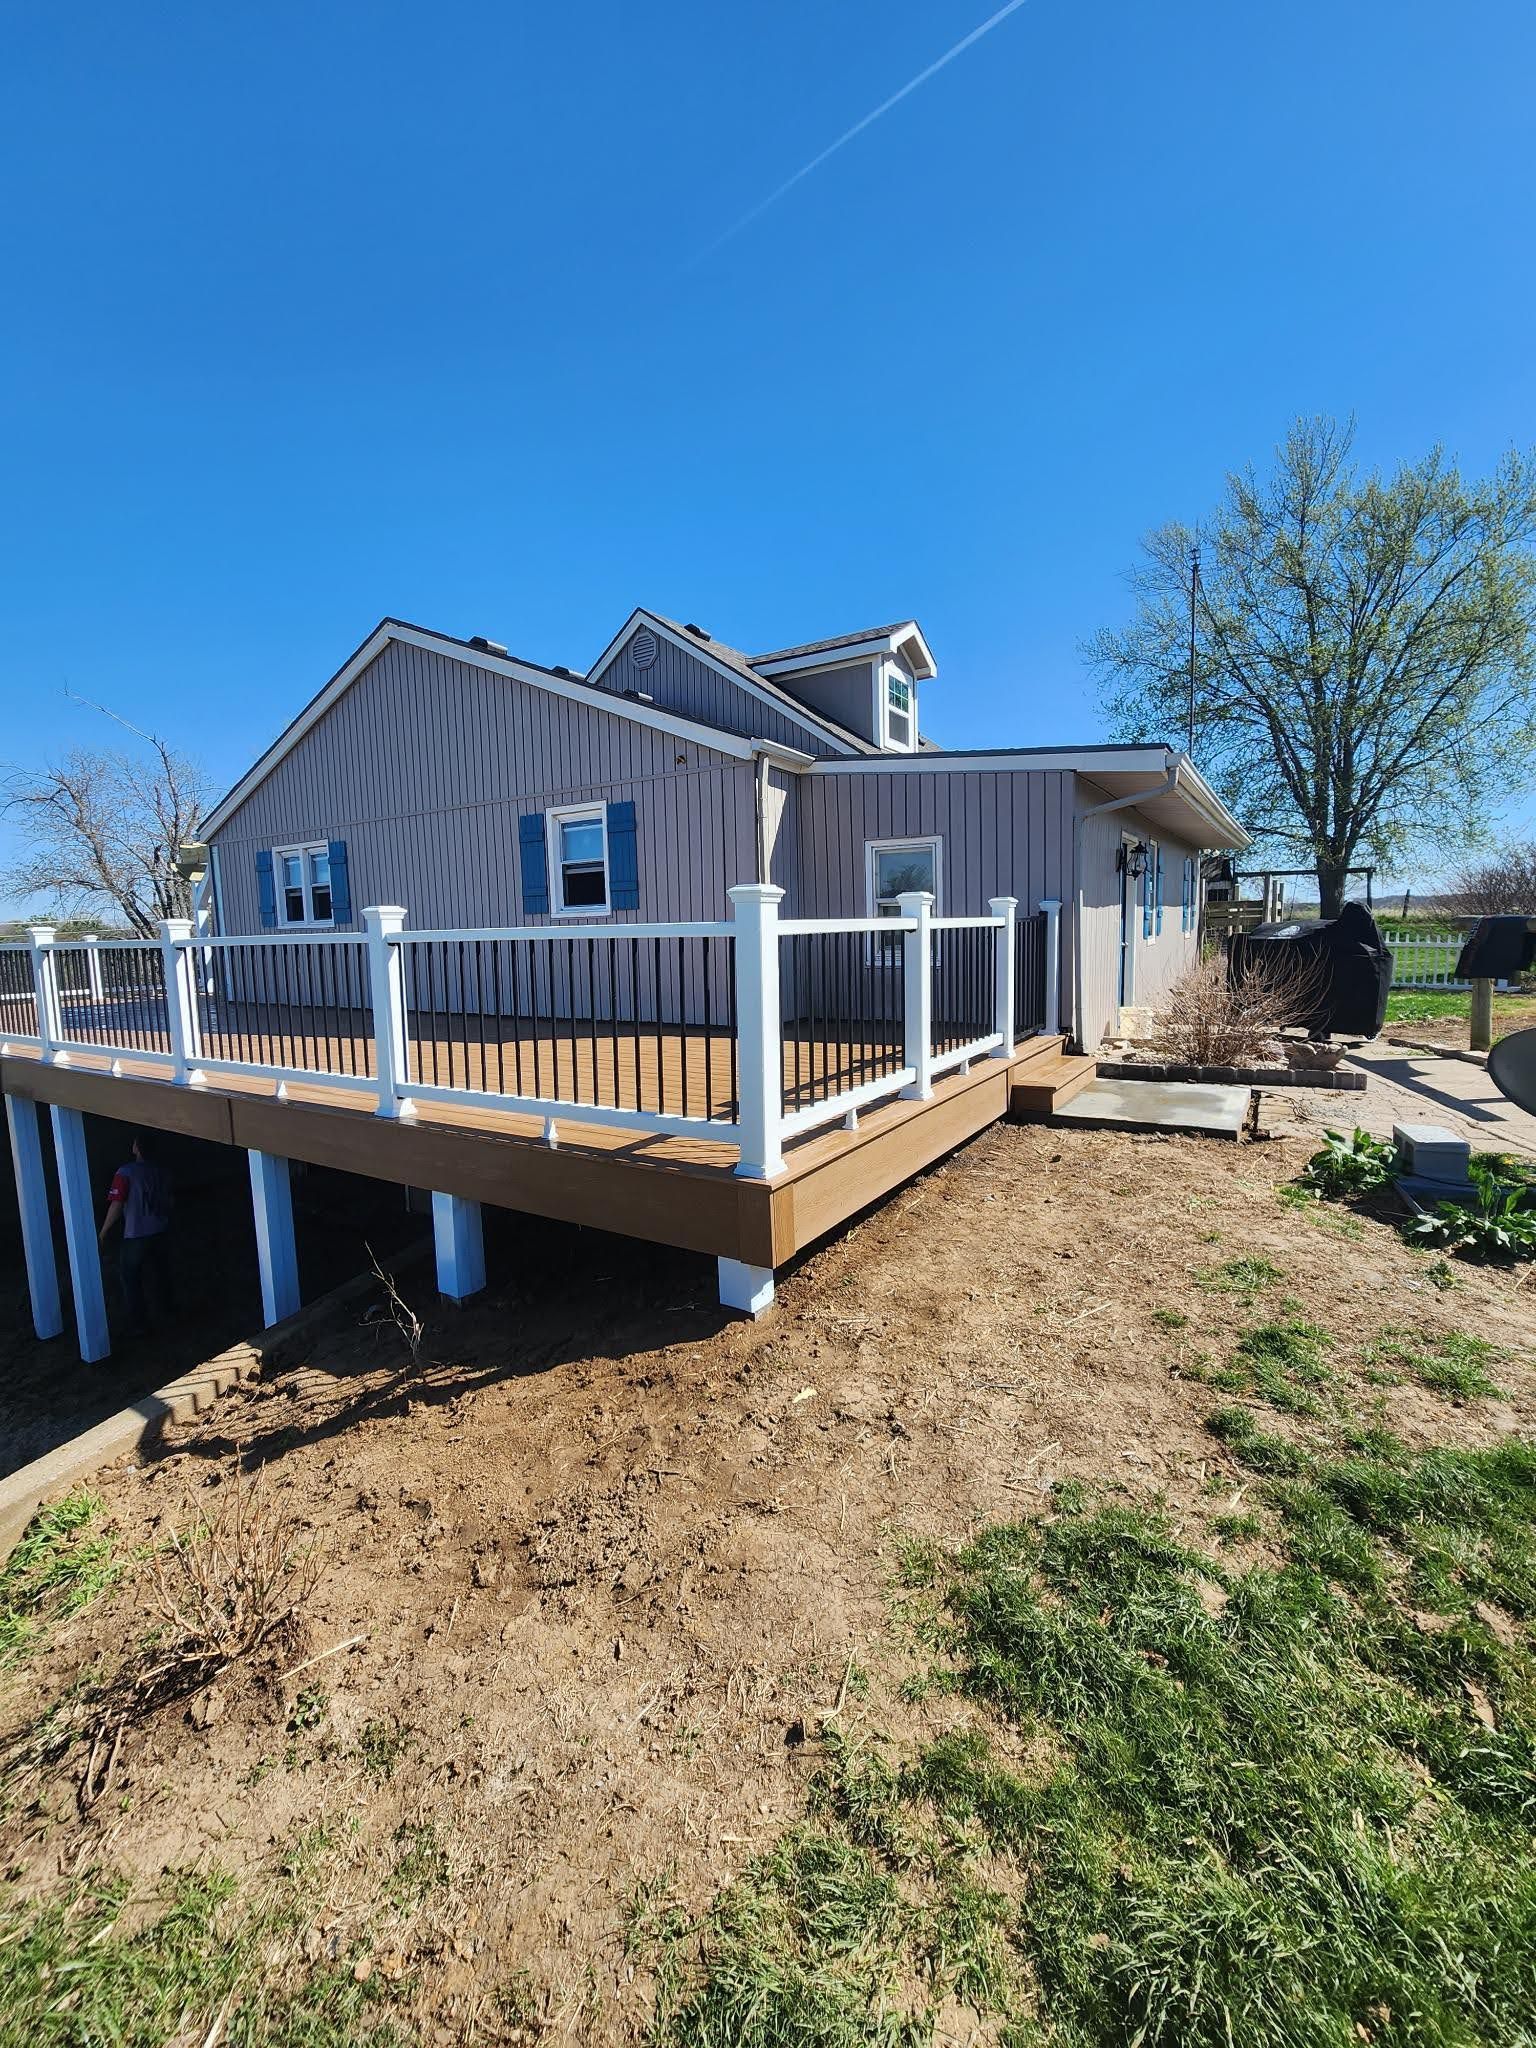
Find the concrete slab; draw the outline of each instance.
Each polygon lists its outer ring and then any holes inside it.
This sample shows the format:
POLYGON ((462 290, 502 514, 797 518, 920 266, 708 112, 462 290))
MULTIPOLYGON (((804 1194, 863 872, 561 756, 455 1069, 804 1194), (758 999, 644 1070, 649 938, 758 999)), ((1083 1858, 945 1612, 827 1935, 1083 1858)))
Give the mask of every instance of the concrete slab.
POLYGON ((1097 1128, 1117 1128, 1142 1132, 1171 1131, 1237 1139, 1247 1118, 1251 1095, 1249 1087, 1099 1078, 1049 1117, 1050 1124, 1097 1128))

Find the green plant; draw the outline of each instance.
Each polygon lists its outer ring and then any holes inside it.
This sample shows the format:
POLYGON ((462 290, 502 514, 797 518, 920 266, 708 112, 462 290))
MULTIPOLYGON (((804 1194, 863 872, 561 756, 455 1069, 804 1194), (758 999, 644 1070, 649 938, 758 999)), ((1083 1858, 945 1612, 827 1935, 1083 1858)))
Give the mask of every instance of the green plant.
POLYGON ((1199 1286, 1211 1291, 1238 1293, 1250 1297, 1284 1279, 1281 1270, 1265 1257, 1254 1255, 1243 1255, 1224 1261, 1219 1265, 1200 1269, 1195 1276, 1199 1286))
POLYGON ((48 1619, 64 1619, 78 1613, 117 1581, 125 1567, 109 1539, 97 1526, 105 1510, 100 1497, 80 1488, 33 1518, 0 1574, 0 1669, 21 1655, 40 1626, 48 1619))
POLYGON ((1449 1249, 1474 1262, 1499 1263, 1536 1259, 1536 1209, 1532 1205, 1532 1187, 1526 1180, 1506 1180, 1476 1159, 1468 1170, 1477 1195, 1472 1203, 1442 1201, 1404 1225, 1404 1236, 1412 1243, 1449 1249))
POLYGON ((1369 1195, 1387 1186, 1392 1181, 1395 1155, 1393 1146, 1358 1127, 1348 1136, 1331 1128, 1325 1132, 1324 1146, 1310 1158, 1299 1184, 1327 1199, 1349 1199, 1369 1195))
POLYGON ((1186 1314, 1168 1307, 1159 1307, 1152 1311, 1151 1320, 1160 1327, 1172 1331, 1184 1329, 1188 1326, 1189 1319, 1186 1314))

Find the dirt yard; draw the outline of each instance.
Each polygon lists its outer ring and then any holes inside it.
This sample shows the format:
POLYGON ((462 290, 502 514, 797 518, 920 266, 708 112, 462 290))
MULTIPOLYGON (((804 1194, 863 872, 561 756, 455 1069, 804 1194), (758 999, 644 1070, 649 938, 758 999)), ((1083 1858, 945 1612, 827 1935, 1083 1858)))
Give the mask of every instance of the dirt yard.
POLYGON ((982 1524, 1034 1515, 1054 1481, 1075 1476, 1136 1503, 1160 1499, 1195 1543, 1244 1496, 1249 1478, 1204 1426, 1223 1398, 1204 1379, 1263 1311, 1303 1316, 1332 1335, 1331 1362, 1359 1405, 1408 1442, 1477 1443, 1536 1428, 1535 1286, 1513 1273, 1458 1267, 1452 1279, 1382 1223, 1277 1199, 1315 1142, 1298 1135, 1240 1145, 998 1126, 782 1277, 777 1310, 758 1325, 722 1322, 704 1263, 625 1242, 498 1217, 487 1297, 458 1314, 432 1307, 416 1366, 393 1330, 340 1321, 316 1339, 308 1362, 172 1434, 157 1456, 100 1477, 113 1554, 132 1559, 211 1514, 243 1462, 327 1559, 296 1628, 194 1698, 130 1722, 114 1763, 97 1756, 90 1805, 77 1796, 88 1762, 75 1703, 111 1683, 147 1626, 141 1566, 0 1676, 0 1747, 8 1756, 0 1860, 18 1898, 45 1895, 82 1870, 119 1871, 147 1889, 168 1869, 226 1870, 252 1895, 298 1870, 306 1893, 305 1962, 339 1959, 387 1991, 411 2035, 434 2041, 642 2038, 652 1986, 625 1938, 638 1899, 663 1896, 694 1913, 803 1812, 823 1721, 901 1728, 937 1711, 897 1697, 915 1652, 891 1621, 894 1556, 905 1535, 954 1544, 982 1524), (1474 1333, 1500 1347, 1500 1398, 1465 1404, 1372 1370, 1371 1346, 1387 1331, 1474 1333), (1242 1260, 1268 1262, 1279 1278, 1234 1281, 1242 1260))
MULTIPOLYGON (((1440 1047, 1455 1050, 1467 1050, 1470 1045, 1470 998, 1462 996, 1456 999, 1455 1014, 1411 1016, 1398 1019, 1389 1018, 1380 1035, 1382 1040, 1392 1044, 1440 1047)), ((1536 1028, 1536 997, 1496 996, 1494 1003, 1494 1031, 1497 1038, 1520 1030, 1536 1028)))

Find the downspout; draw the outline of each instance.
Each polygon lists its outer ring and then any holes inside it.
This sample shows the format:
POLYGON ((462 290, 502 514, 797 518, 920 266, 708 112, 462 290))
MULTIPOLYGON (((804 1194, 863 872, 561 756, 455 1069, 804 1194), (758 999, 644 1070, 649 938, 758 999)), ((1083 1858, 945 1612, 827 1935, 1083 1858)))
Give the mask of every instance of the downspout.
POLYGON ((1110 800, 1079 814, 1074 828, 1072 897, 1074 912, 1073 950, 1073 1036, 1081 1050, 1084 1039, 1083 933, 1084 929, 1084 908, 1081 872, 1081 849, 1083 828, 1091 819, 1137 806, 1147 801, 1175 793, 1178 780, 1177 759, 1159 785, 1110 800))
POLYGON ((756 883, 763 884, 769 880, 769 863, 767 841, 767 780, 769 765, 768 756, 761 752, 754 752, 754 815, 755 819, 756 883))

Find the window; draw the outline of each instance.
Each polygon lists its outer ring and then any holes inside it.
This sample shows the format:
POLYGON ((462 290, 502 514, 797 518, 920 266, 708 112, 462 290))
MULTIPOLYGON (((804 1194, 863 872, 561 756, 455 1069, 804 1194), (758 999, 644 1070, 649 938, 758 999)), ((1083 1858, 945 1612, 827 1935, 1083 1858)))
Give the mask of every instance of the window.
POLYGON ((1199 881, 1197 863, 1193 858, 1185 858, 1183 871, 1182 930, 1186 933, 1195 929, 1198 921, 1198 907, 1199 881))
POLYGON ((553 914, 606 913, 610 906, 605 808, 600 805, 547 813, 553 914))
POLYGON ((867 886, 870 915, 877 917, 895 917, 900 915, 899 895, 916 890, 932 893, 938 909, 941 842, 936 838, 917 840, 868 842, 867 847, 867 886))
POLYGON ((917 734, 916 725, 915 692, 911 678, 901 669, 893 665, 884 669, 883 744, 891 750, 910 751, 915 750, 917 734))
POLYGON ((330 850, 326 842, 275 849, 272 858, 276 887, 277 922, 284 926, 330 925, 334 920, 330 850))
POLYGON ((1161 933, 1163 912, 1163 857, 1160 843, 1150 839, 1145 845, 1142 908, 1142 936, 1145 941, 1151 941, 1161 933))

